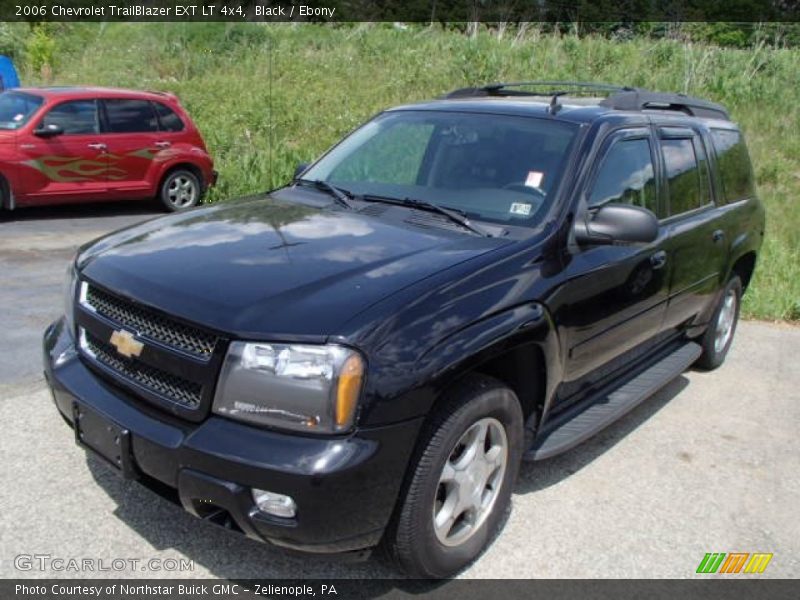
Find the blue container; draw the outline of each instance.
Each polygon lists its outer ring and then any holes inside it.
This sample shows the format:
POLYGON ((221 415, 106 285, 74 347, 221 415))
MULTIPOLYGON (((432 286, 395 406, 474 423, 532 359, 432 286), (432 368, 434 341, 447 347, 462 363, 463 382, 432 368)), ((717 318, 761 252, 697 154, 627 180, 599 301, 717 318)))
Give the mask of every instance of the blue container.
POLYGON ((0 92, 12 88, 19 87, 20 83, 17 72, 11 59, 0 54, 0 92))

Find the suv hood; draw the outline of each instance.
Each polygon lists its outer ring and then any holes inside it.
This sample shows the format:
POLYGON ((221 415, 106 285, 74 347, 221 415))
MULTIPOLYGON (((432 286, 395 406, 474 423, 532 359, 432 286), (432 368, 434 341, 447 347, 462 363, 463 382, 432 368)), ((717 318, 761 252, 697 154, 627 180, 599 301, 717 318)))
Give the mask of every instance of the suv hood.
POLYGON ((83 276, 116 293, 236 337, 302 339, 323 338, 335 332, 337 327, 375 302, 438 271, 505 245, 508 241, 386 220, 354 211, 323 209, 266 198, 217 206, 152 220, 104 237, 82 250, 77 260, 83 276))

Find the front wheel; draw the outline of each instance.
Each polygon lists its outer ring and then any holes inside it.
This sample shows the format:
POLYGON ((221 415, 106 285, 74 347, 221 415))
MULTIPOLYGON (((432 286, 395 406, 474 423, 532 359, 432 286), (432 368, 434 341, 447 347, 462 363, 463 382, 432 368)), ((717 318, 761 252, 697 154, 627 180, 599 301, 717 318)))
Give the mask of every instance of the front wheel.
POLYGON ((415 577, 428 578, 443 578, 457 573, 482 553, 499 529, 509 508, 512 490, 521 460, 523 440, 523 417, 519 401, 511 390, 495 379, 478 375, 467 378, 452 391, 431 418, 423 433, 417 458, 389 540, 389 550, 402 570, 415 577))
POLYGON ((164 180, 161 185, 159 192, 159 198, 166 209, 171 212, 176 212, 197 206, 200 202, 202 194, 202 187, 199 179, 195 173, 186 169, 179 169, 170 173, 164 180))
POLYGON ((731 346, 738 321, 742 294, 742 285, 739 276, 733 276, 728 282, 723 291, 708 328, 700 340, 703 352, 695 364, 700 368, 710 370, 717 368, 723 363, 731 346))
POLYGON ((4 177, 0 176, 0 221, 4 221, 10 218, 12 212, 10 199, 11 197, 11 192, 10 187, 4 177))

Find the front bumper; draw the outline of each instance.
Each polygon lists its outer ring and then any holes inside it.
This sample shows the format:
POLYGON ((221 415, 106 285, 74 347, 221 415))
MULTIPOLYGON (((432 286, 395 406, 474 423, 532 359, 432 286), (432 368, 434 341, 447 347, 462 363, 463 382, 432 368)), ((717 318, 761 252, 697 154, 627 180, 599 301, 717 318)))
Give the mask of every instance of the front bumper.
POLYGON ((129 446, 136 479, 154 489, 171 491, 189 513, 240 530, 251 538, 307 552, 330 553, 361 550, 377 545, 391 516, 421 422, 416 420, 385 427, 361 430, 347 437, 313 437, 287 434, 253 427, 212 415, 200 423, 190 423, 167 415, 131 396, 91 370, 77 354, 72 337, 61 320, 51 324, 44 336, 45 375, 61 415, 72 424, 75 406, 85 406, 129 432, 129 446), (290 519, 269 516, 257 510, 250 495, 253 487, 291 496, 297 504, 297 515, 290 519))

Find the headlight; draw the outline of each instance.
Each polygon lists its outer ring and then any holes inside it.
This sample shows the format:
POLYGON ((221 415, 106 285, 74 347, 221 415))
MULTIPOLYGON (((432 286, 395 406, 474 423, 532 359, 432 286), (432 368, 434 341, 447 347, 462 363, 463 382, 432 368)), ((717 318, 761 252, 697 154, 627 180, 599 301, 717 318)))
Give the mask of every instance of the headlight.
POLYGON ((345 431, 352 427, 364 377, 364 360, 356 351, 337 345, 309 345, 232 342, 223 366, 213 405, 214 412, 237 420, 294 430, 319 433, 335 433, 345 431))
POLYGON ((64 288, 64 307, 66 324, 71 335, 74 337, 75 332, 74 323, 74 316, 76 292, 78 277, 74 262, 71 262, 67 269, 66 278, 64 288))

